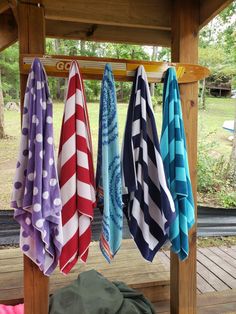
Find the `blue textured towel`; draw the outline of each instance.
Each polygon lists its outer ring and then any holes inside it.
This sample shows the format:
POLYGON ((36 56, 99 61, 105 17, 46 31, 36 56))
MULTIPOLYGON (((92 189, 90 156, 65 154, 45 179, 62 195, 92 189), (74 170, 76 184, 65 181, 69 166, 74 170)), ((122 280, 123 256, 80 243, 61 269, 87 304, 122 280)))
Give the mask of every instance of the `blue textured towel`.
POLYGON ((122 238, 123 217, 122 210, 122 196, 121 173, 119 148, 118 133, 117 111, 116 104, 116 93, 114 80, 111 67, 108 63, 105 67, 105 69, 102 83, 100 105, 99 128, 98 157, 96 178, 97 196, 97 204, 99 208, 103 209, 103 216, 102 231, 100 239, 100 249, 109 263, 120 247, 122 238))
POLYGON ((176 218, 170 227, 170 240, 172 244, 172 250, 178 255, 181 260, 185 259, 188 255, 189 251, 188 236, 188 232, 194 223, 194 203, 190 178, 188 160, 186 148, 186 143, 179 91, 175 69, 173 68, 169 68, 165 76, 163 98, 163 119, 161 140, 160 145, 167 182, 175 204, 176 214, 176 218))

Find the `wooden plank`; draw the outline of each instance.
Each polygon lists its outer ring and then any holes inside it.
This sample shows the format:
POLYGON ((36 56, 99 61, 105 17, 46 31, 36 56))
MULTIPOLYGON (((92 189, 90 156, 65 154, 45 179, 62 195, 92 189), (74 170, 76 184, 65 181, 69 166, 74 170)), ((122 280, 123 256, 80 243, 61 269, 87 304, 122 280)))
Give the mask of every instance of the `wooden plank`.
POLYGON ((206 306, 203 308, 198 308, 198 314, 227 314, 231 313, 231 314, 235 313, 236 306, 236 302, 231 302, 233 303, 228 303, 217 305, 210 306, 206 306))
POLYGON ((9 8, 9 4, 7 0, 1 0, 0 5, 0 14, 3 13, 3 12, 8 10, 9 8))
POLYGON ((22 54, 20 58, 20 65, 21 73, 24 74, 28 73, 31 65, 35 57, 38 57, 44 66, 48 75, 60 77, 67 77, 72 60, 77 60, 79 64, 81 73, 84 79, 95 79, 102 80, 105 63, 110 63, 116 81, 133 81, 136 69, 139 65, 143 65, 146 71, 147 77, 149 82, 159 82, 163 80, 163 75, 169 67, 176 67, 177 78, 179 83, 188 83, 197 81, 209 75, 209 69, 199 65, 183 63, 177 63, 159 62, 139 60, 120 59, 108 58, 77 56, 69 56, 30 54, 22 54))
POLYGON ((219 248, 222 250, 230 256, 235 259, 236 259, 236 250, 232 247, 227 247, 223 246, 219 248))
POLYGON ((230 289, 236 288, 236 280, 230 275, 220 267, 213 262, 205 256, 202 253, 198 252, 198 258, 199 262, 207 268, 214 274, 229 287, 232 288, 230 289))
POLYGON ((171 1, 169 0, 164 1, 160 0, 146 0, 145 2, 141 1, 125 0, 115 1, 117 0, 100 0, 99 4, 91 0, 67 0, 66 2, 63 0, 45 0, 43 1, 45 8, 45 15, 46 19, 68 21, 80 22, 92 24, 115 25, 142 28, 146 28, 170 30, 170 15, 171 1))
POLYGON ((230 4, 234 1, 232 0, 200 0, 200 26, 201 28, 207 24, 208 23, 217 15, 230 4))
POLYGON ((137 44, 144 45, 156 45, 164 47, 170 47, 171 43, 171 32, 167 30, 148 29, 118 26, 105 25, 93 24, 88 24, 84 23, 63 21, 53 20, 46 20, 46 36, 49 37, 54 38, 73 39, 78 40, 78 39, 90 41, 108 42, 117 43, 137 44))
POLYGON ((223 259, 229 264, 236 268, 236 259, 232 257, 228 254, 226 253, 228 252, 219 247, 210 247, 209 250, 210 250, 221 257, 223 259))
MULTIPOLYGON (((30 1, 36 5, 30 5, 26 3, 19 3, 17 9, 18 16, 19 46, 20 54, 25 53, 45 53, 45 29, 44 10, 42 6, 38 6, 39 0, 32 0, 30 1)), ((33 263, 28 257, 24 256, 24 308, 25 314, 44 314, 48 312, 49 290, 49 278, 43 275, 36 264, 33 263)), ((23 106, 24 95, 27 79, 27 75, 20 74, 21 90, 21 113, 23 106)))
MULTIPOLYGON (((199 18, 199 4, 198 0, 189 1, 187 0, 174 0, 172 6, 172 62, 198 63, 198 40, 199 18)), ((181 263, 175 254, 171 254, 171 313, 192 314, 196 314, 196 293, 197 289, 196 278, 196 223, 189 233, 189 241, 190 253, 188 259, 181 263)), ((195 204, 195 209, 197 204, 196 200, 197 194, 196 175, 197 153, 197 130, 198 108, 198 83, 188 83, 190 84, 180 85, 180 92, 187 145, 190 173, 195 204)))
POLYGON ((215 254, 214 252, 207 248, 199 248, 198 252, 199 251, 200 252, 209 259, 216 264, 225 271, 229 274, 235 279, 236 279, 236 267, 234 267, 231 265, 226 261, 219 255, 215 254))
POLYGON ((199 262, 197 262, 197 270, 198 272, 205 280, 210 285, 217 291, 223 291, 229 289, 229 286, 228 286, 223 282, 213 273, 206 267, 199 262))
POLYGON ((213 287, 201 276, 200 276, 198 272, 197 277, 197 287, 201 294, 202 293, 213 292, 215 291, 213 287))
POLYGON ((4 50, 5 49, 10 46, 17 41, 18 35, 17 25, 16 24, 15 19, 10 8, 8 10, 1 14, 0 15, 0 51, 4 50))

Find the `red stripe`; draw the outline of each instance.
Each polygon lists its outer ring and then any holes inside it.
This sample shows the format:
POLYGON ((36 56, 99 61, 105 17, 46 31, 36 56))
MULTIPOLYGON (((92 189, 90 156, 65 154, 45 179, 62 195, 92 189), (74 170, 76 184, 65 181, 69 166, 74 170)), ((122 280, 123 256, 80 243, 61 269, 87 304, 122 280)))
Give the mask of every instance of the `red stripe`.
POLYGON ((94 213, 93 209, 94 209, 95 206, 94 202, 87 199, 81 197, 77 195, 77 208, 80 213, 83 213, 92 217, 93 217, 94 213))
POLYGON ((63 187, 66 182, 76 173, 75 168, 76 170, 76 156, 75 154, 62 166, 61 170, 60 181, 60 187, 63 187))
POLYGON ((74 115, 72 115, 64 124, 63 128, 62 141, 63 146, 64 144, 71 136, 75 134, 75 130, 76 120, 74 115))
POLYGON ((63 206, 62 213, 62 225, 64 226, 74 215, 77 211, 76 204, 76 195, 73 195, 73 197, 69 199, 67 203, 63 206))

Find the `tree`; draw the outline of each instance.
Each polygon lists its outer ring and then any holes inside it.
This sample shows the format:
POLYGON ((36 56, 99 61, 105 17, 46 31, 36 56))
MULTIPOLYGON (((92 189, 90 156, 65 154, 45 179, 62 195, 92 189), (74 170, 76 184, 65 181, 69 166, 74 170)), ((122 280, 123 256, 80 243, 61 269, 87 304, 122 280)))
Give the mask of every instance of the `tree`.
POLYGON ((4 108, 3 93, 1 79, 1 69, 0 72, 0 139, 3 139, 5 137, 4 126, 4 108))

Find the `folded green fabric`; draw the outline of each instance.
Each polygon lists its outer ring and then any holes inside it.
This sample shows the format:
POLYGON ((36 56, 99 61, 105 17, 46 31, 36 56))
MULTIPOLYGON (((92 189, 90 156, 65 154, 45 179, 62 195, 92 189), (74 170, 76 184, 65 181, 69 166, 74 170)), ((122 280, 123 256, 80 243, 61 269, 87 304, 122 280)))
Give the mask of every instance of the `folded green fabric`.
POLYGON ((84 272, 79 275, 77 280, 74 281, 69 285, 57 291, 50 299, 50 304, 49 313, 52 314, 124 314, 154 314, 155 312, 151 303, 140 293, 130 288, 121 282, 111 282, 94 270, 89 270, 91 271, 84 272))

